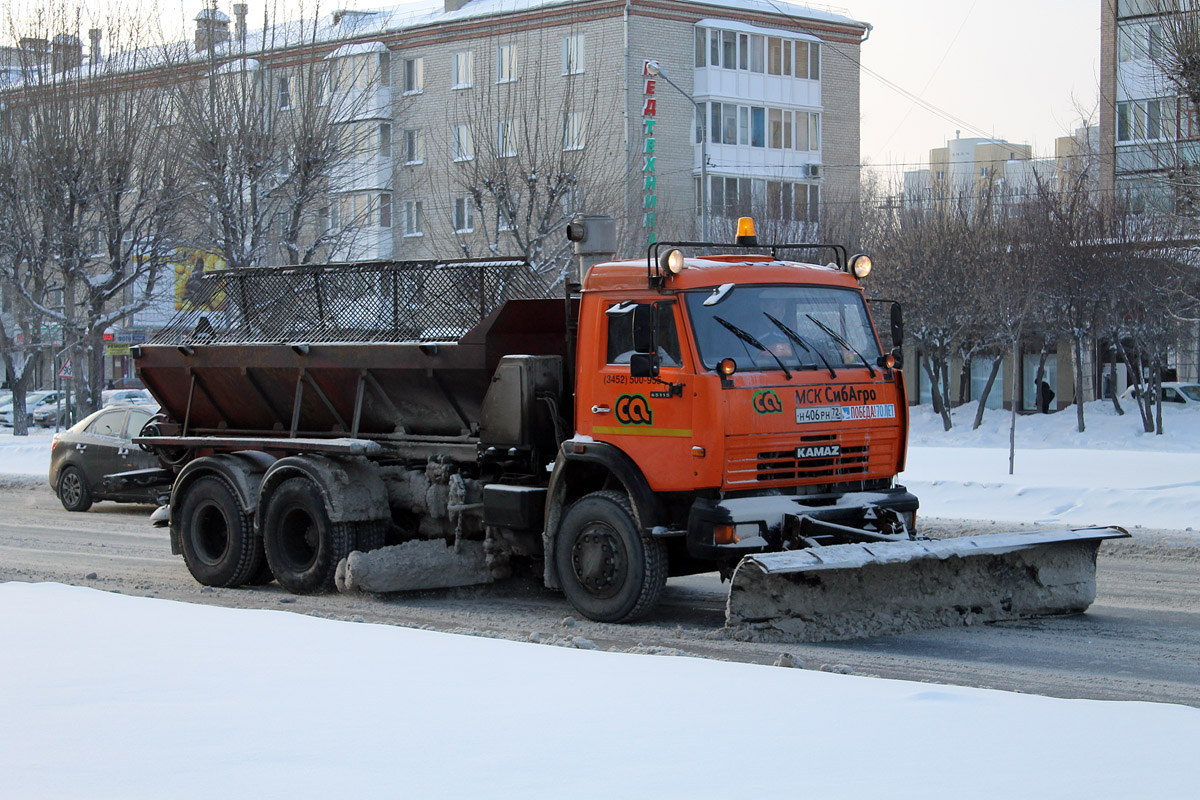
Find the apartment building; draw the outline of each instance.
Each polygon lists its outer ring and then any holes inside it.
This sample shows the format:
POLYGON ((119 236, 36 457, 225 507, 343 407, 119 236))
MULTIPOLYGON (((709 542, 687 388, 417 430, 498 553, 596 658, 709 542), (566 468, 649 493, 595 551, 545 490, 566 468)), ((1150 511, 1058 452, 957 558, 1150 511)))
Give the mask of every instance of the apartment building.
POLYGON ((972 137, 963 139, 960 132, 956 132, 956 137, 941 147, 931 149, 929 155, 930 168, 906 171, 903 178, 905 201, 975 197, 986 191, 1006 191, 1005 186, 1017 193, 1028 190, 1032 180, 1031 163, 1032 149, 1029 145, 1011 143, 1001 139, 972 137))
MULTIPOLYGON (((870 26, 841 15, 782 2, 743 0, 731 4, 670 0, 619 2, 612 0, 473 2, 448 1, 434 6, 335 13, 318 27, 331 72, 365 76, 347 123, 371 128, 356 164, 346 166, 321 224, 361 223, 352 243, 330 251, 332 259, 476 256, 529 250, 531 198, 551 199, 564 219, 579 211, 610 213, 622 222, 624 246, 632 254, 659 238, 696 238, 706 205, 716 238, 732 237, 730 217, 753 212, 810 235, 817 232, 826 198, 856 199, 859 176, 859 49, 870 26)), ((286 49, 271 51, 267 35, 244 32, 245 5, 238 5, 234 31, 221 11, 203 11, 196 19, 196 47, 217 60, 250 54, 260 63, 279 109, 293 101, 287 85, 286 49)), ((537 225, 546 227, 554 215, 540 209, 537 225)))

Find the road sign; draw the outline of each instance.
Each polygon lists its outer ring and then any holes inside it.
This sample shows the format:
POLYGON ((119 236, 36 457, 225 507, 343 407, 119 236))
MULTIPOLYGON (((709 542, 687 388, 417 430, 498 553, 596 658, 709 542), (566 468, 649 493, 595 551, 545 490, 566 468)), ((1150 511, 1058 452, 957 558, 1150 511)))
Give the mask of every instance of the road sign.
POLYGON ((72 378, 72 364, 71 359, 67 359, 63 364, 58 373, 58 377, 63 378, 72 378))

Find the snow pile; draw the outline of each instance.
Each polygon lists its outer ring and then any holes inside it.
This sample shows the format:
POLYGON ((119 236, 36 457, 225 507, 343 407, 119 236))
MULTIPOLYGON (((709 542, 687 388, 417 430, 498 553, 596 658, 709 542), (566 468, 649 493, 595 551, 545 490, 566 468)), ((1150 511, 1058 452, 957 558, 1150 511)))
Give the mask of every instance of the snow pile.
POLYGON ((1196 500, 1200 486, 1200 409, 1164 407, 1164 436, 1143 433, 1136 408, 1119 417, 1107 400, 1085 405, 1085 433, 1077 433, 1074 407, 1049 415, 1021 416, 1017 420, 1014 474, 1009 476, 1009 413, 989 410, 980 429, 972 432, 975 404, 954 410, 955 428, 943 432, 940 418, 927 407, 912 408, 910 448, 907 469, 900 480, 921 499, 921 514, 927 516, 1056 525, 1106 525, 1193 530, 1199 525, 1196 500))
POLYGON ((53 434, 53 429, 31 428, 27 437, 12 436, 12 427, 0 427, 0 474, 11 475, 28 475, 47 476, 49 472, 50 456, 50 444, 53 434))
POLYGON ((0 584, 0 720, 0 770, 6 797, 71 798, 352 797, 531 798, 808 796, 826 798, 1007 798, 1017 796, 1110 798, 1195 796, 1192 750, 1200 737, 1200 710, 1168 704, 1071 700, 733 663, 589 651, 311 618, 282 612, 228 609, 130 597, 59 585, 0 584), (1104 757, 1097 745, 1120 739, 1120 757, 1104 757), (715 692, 726 694, 725 712, 711 702, 715 692), (848 740, 877 746, 847 747, 848 740))

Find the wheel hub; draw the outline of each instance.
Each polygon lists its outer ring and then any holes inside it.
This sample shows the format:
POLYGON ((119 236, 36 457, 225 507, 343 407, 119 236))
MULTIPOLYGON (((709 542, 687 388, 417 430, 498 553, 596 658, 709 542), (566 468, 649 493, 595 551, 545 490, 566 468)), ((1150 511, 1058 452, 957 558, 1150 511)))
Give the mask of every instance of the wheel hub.
POLYGON ((593 525, 586 528, 576 540, 572 549, 572 564, 575 575, 581 585, 591 594, 599 598, 611 597, 619 591, 625 582, 627 565, 624 549, 617 534, 606 526, 593 525))

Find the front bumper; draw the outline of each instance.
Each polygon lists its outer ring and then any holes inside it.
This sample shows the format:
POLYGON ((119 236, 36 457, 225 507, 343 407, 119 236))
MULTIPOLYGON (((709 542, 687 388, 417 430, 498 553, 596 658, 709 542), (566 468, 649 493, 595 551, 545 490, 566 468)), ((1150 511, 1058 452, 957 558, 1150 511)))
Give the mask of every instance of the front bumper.
POLYGON ((724 561, 735 560, 746 555, 783 550, 785 541, 801 532, 815 531, 819 535, 835 541, 851 541, 855 538, 847 531, 844 537, 839 537, 838 528, 859 530, 872 525, 881 513, 893 512, 905 519, 912 519, 919 506, 918 499, 902 485, 888 489, 829 495, 791 496, 776 495, 694 501, 689 516, 687 539, 689 553, 696 558, 724 561))

